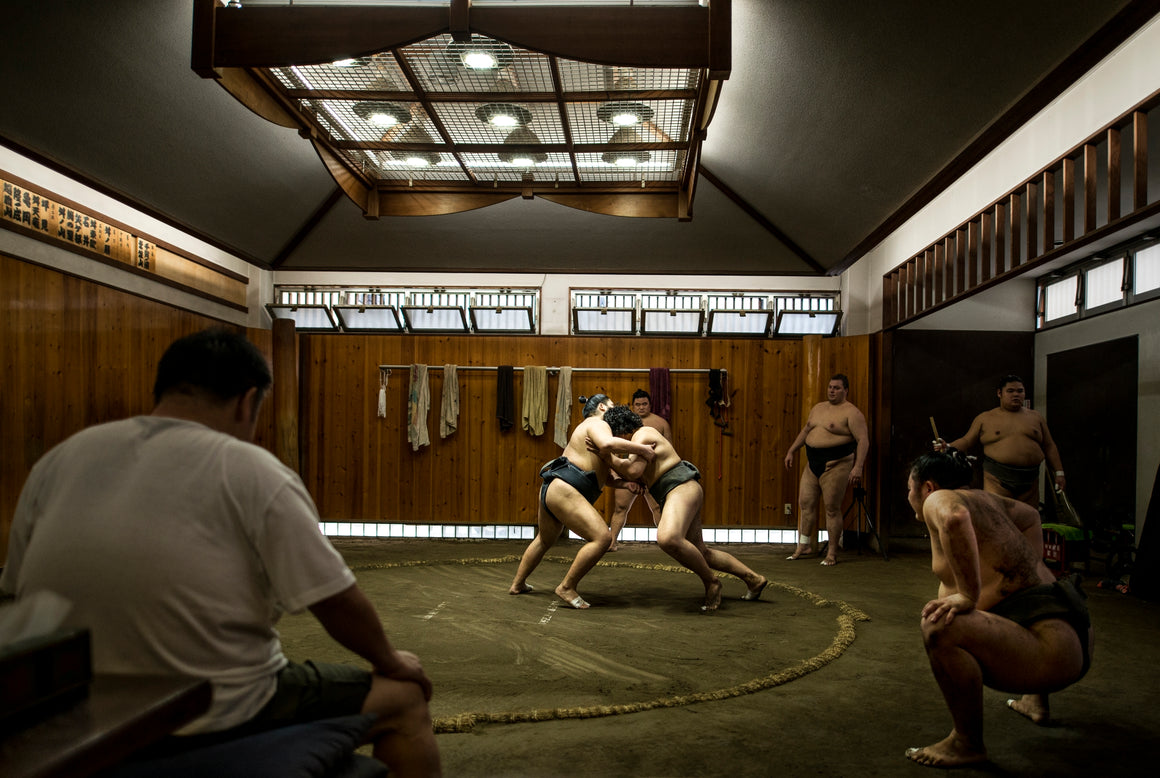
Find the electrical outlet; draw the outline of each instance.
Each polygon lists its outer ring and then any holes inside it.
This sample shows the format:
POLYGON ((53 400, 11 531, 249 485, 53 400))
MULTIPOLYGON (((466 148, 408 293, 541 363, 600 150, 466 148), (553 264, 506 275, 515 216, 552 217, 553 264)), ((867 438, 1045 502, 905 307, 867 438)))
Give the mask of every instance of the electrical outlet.
POLYGON ((792 515, 792 506, 789 502, 784 505, 784 511, 785 515, 792 515))

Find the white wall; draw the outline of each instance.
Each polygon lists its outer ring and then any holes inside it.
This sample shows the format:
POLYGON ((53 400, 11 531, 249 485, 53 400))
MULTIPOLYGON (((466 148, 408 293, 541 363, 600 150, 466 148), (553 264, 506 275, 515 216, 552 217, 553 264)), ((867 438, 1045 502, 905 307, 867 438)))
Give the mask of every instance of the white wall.
POLYGON ((0 170, 35 185, 47 194, 72 201, 92 215, 102 215, 248 278, 247 295, 249 314, 103 263, 0 227, 0 251, 77 276, 237 325, 268 328, 270 324, 264 308, 272 293, 271 273, 259 269, 238 258, 58 173, 4 147, 0 147, 0 170))
POLYGON ((906 330, 984 330, 1007 331, 1035 331, 1035 321, 1036 282, 1032 278, 1020 277, 1008 281, 903 326, 906 330))
MULTIPOLYGON (((1035 396, 1036 407, 1048 414, 1046 399, 1047 359, 1050 354, 1100 343, 1138 334, 1138 346, 1136 508, 1137 541, 1142 530, 1160 458, 1160 435, 1157 431, 1160 423, 1160 326, 1160 300, 1154 300, 1118 311, 1102 314, 1087 320, 1064 325, 1038 334, 1036 338, 1035 373, 1036 377, 1035 396)), ((1089 423, 1099 424, 1098 417, 1089 423)))
POLYGON ((966 221, 1150 95, 1160 90, 1160 17, 1156 17, 1121 46, 919 212, 856 263, 843 277, 844 300, 851 302, 847 312, 850 328, 846 334, 865 334, 882 328, 882 277, 966 221))

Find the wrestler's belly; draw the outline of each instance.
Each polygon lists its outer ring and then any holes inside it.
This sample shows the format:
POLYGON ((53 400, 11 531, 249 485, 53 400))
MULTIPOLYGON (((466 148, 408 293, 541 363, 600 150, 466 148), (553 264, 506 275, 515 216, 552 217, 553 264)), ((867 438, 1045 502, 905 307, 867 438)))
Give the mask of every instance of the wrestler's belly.
POLYGON ((1024 436, 1012 436, 989 443, 984 444, 983 451, 986 456, 1002 464, 1018 467, 1028 467, 1040 464, 1044 458, 1042 450, 1037 442, 1024 436))
POLYGON ((845 435, 834 433, 823 428, 815 428, 807 434, 805 443, 812 448, 825 448, 842 445, 854 441, 853 436, 848 434, 845 435))

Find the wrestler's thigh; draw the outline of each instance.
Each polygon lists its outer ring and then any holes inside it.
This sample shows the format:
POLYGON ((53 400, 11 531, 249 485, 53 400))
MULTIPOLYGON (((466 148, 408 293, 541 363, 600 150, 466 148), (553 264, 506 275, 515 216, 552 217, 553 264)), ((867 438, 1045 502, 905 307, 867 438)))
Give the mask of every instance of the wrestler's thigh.
POLYGON ((1082 665, 1082 647, 1074 630, 1065 622, 1055 619, 1039 622, 1027 628, 1007 619, 985 611, 973 611, 958 614, 950 624, 937 628, 934 640, 938 645, 947 642, 968 652, 979 665, 985 685, 1003 691, 1021 693, 1041 693, 1053 691, 1068 685, 1080 676, 1082 665))
POLYGON ((658 539, 665 537, 689 537, 695 527, 699 537, 701 524, 700 513, 703 502, 703 490, 698 481, 688 481, 671 490, 666 497, 658 529, 658 539))
POLYGON ((821 493, 821 485, 811 469, 807 465, 804 469, 801 477, 799 481, 799 504, 802 506, 816 506, 818 498, 821 493))
POLYGON ((827 511, 834 512, 839 510, 847 489, 854 459, 853 454, 828 463, 826 470, 819 479, 821 492, 827 511))
MULTIPOLYGON (((550 546, 554 544, 558 538, 563 528, 563 524, 558 520, 546 506, 544 498, 538 501, 537 525, 540 541, 550 546)), ((549 491, 552 485, 549 484, 549 491)))
POLYGON ((627 513, 631 508, 636 499, 637 494, 626 488, 617 488, 612 490, 614 497, 614 511, 627 513))
POLYGON ((573 487, 560 479, 555 479, 549 485, 546 500, 548 509, 569 529, 590 541, 601 535, 609 532, 608 526, 592 505, 573 487))

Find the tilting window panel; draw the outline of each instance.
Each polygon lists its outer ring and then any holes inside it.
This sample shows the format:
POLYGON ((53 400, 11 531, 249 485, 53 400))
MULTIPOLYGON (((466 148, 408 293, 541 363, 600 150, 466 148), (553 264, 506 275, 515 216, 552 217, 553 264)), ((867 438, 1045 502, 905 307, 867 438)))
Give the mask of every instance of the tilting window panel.
POLYGON ((1122 303, 1125 295, 1123 287, 1124 261, 1122 257, 1084 271, 1084 308, 1090 309, 1111 303, 1122 303))
POLYGON ((1134 255, 1133 294, 1140 295, 1160 289, 1160 243, 1149 247, 1137 250, 1134 255))

